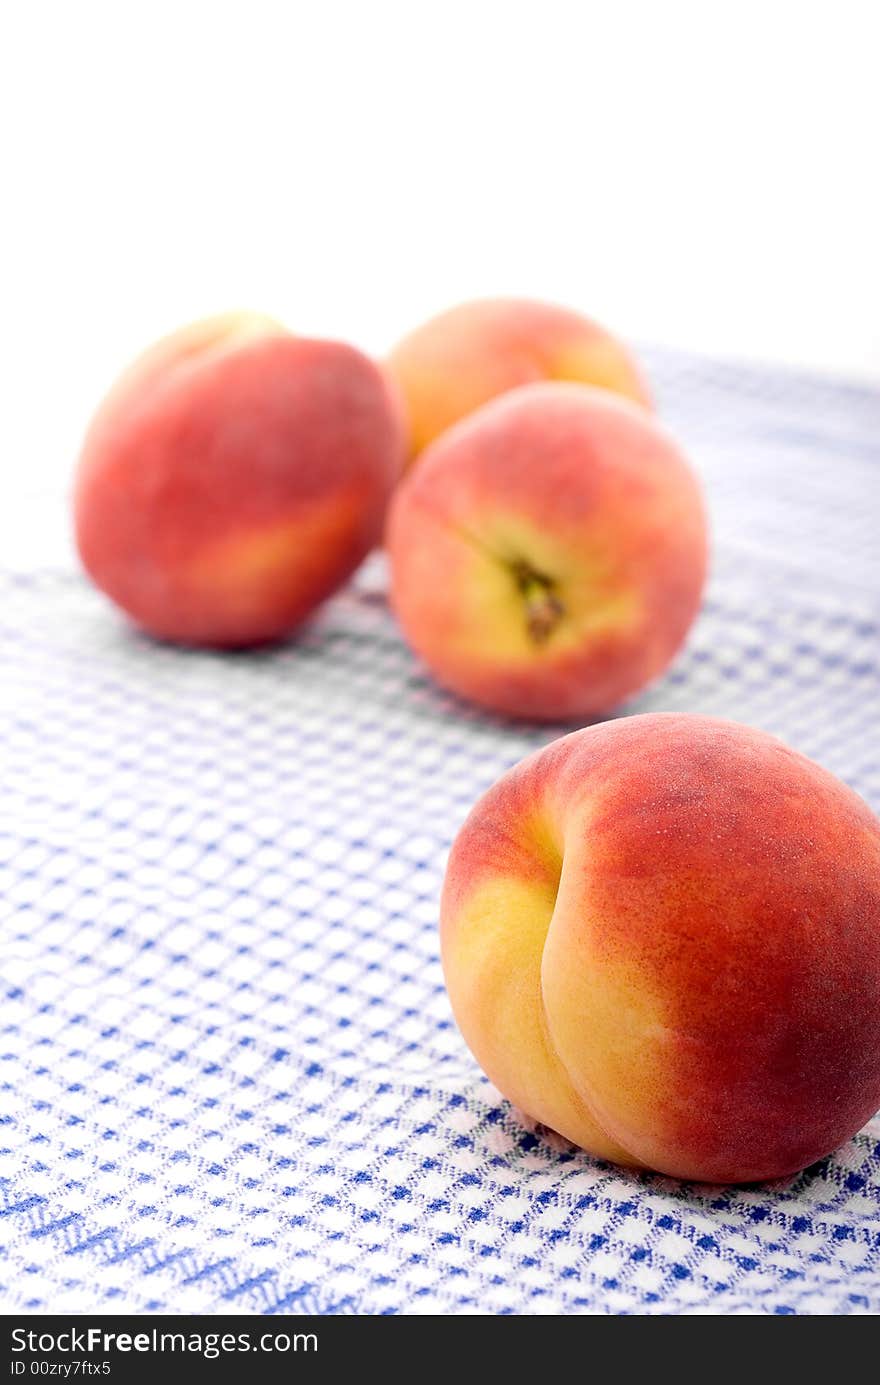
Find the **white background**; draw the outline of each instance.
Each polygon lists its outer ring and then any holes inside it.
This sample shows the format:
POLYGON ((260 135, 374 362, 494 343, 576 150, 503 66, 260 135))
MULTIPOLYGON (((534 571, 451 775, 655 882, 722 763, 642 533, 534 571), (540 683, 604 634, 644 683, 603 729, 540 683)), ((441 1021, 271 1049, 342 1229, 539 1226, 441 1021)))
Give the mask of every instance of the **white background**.
POLYGON ((570 302, 636 339, 880 377, 878 9, 871 3, 553 3, 417 3, 156 3, 23 3, 7 5, 0 35, 0 127, 3 143, 3 253, 0 259, 0 464, 8 530, 12 492, 64 486, 89 412, 121 364, 149 340, 184 320, 229 306, 252 306, 278 315, 298 332, 345 336, 378 352, 426 314, 467 296, 508 291, 570 302))

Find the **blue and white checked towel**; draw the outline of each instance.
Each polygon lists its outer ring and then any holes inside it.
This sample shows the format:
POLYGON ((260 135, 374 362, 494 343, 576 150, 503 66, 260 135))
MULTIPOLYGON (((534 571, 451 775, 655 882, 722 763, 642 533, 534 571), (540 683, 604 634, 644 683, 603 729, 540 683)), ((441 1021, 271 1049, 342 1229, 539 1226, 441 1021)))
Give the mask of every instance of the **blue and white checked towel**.
MULTIPOLYGON (((472 1313, 859 1313, 880 1311, 880 1124, 876 1121, 836 1155, 780 1185, 731 1190, 628 1175, 535 1132, 483 1079, 453 1027, 438 963, 437 901, 448 844, 475 797, 511 763, 555 732, 493 722, 438 691, 408 653, 387 611, 377 562, 293 645, 272 653, 225 657, 158 647, 129 631, 72 570, 8 571, 0 576, 0 913, 3 1005, 0 1014, 0 1280, 5 1311, 472 1313)), ((779 733, 880 806, 878 602, 880 579, 880 390, 794 375, 662 356, 649 358, 664 414, 704 475, 713 516, 716 564, 705 609, 676 668, 630 710, 683 709, 733 716, 779 733)))

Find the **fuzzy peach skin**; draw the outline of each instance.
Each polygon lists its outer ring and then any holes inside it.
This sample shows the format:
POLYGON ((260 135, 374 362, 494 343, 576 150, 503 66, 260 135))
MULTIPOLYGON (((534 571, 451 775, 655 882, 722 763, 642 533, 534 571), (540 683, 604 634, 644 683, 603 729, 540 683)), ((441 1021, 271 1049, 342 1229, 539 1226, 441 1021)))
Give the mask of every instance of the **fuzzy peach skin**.
POLYGON ((599 724, 556 741, 510 770, 474 807, 453 846, 442 898, 442 955, 451 1004, 465 1039, 493 1083, 524 1112, 601 1158, 695 1180, 744 1183, 790 1175, 842 1145, 880 1108, 880 823, 859 797, 828 772, 769 735, 736 723, 691 715, 655 714, 599 724))
POLYGON ((483 407, 440 437, 404 479, 392 504, 387 535, 394 605, 409 641, 443 685, 497 712, 538 719, 581 719, 609 710, 661 673, 679 648, 697 612, 705 575, 707 542, 704 512, 697 481, 676 445, 646 412, 606 391, 573 384, 545 383, 520 388, 483 407))
POLYGON ((404 398, 410 422, 410 454, 413 458, 444 430, 496 396, 522 385, 545 380, 575 381, 609 389, 647 408, 651 404, 648 390, 633 356, 619 340, 598 324, 572 310, 539 302, 514 298, 468 301, 427 321, 401 341, 389 356, 387 365, 404 398))
POLYGON ((381 371, 356 349, 342 343, 296 338, 270 318, 236 312, 194 324, 157 344, 124 374, 99 409, 87 434, 74 483, 75 536, 83 563, 96 584, 137 623, 160 638, 199 645, 235 648, 275 640, 290 632, 352 573, 381 535, 387 503, 403 464, 403 435, 400 414, 381 371))

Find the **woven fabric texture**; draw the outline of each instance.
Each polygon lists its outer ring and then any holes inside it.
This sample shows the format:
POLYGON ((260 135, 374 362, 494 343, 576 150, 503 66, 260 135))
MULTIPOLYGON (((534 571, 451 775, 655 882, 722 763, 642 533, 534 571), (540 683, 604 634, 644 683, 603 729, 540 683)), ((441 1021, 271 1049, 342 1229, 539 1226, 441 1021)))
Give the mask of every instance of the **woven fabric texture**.
MULTIPOLYGON (((5 1311, 344 1313, 863 1313, 880 1311, 880 1122, 875 1121, 835 1155, 780 1184, 732 1190, 622 1173, 535 1129, 483 1079, 452 1023, 438 960, 438 897, 447 849, 473 800, 509 765, 562 730, 496 722, 439 691, 406 649, 385 604, 383 564, 376 558, 299 639, 272 653, 223 656, 164 648, 131 631, 71 568, 5 571, 0 577, 0 1287, 5 1311)), ((649 358, 662 412, 705 478, 716 553, 705 609, 673 671, 623 711, 679 709, 736 717, 776 733, 841 776, 880 809, 878 602, 880 587, 880 391, 871 387, 657 354, 649 358)))

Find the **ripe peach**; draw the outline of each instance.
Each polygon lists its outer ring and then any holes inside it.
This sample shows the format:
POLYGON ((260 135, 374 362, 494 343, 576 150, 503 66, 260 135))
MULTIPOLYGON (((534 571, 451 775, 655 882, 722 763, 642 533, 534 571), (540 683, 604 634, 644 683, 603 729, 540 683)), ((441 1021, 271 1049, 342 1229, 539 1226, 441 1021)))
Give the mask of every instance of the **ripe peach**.
POLYGON ((239 312, 197 323, 160 342, 123 375, 97 412, 86 438, 75 479, 75 530, 81 559, 93 579, 133 620, 160 638, 221 648, 272 641, 288 633, 349 576, 380 537, 387 501, 403 462, 401 419, 380 370, 356 349, 340 343, 296 338, 269 318, 239 312))
POLYGON ((787 1176, 832 1151, 856 1132, 880 1107, 880 824, 860 798, 832 775, 774 738, 740 724, 697 716, 658 714, 602 723, 555 741, 508 772, 473 809, 452 849, 441 906, 443 962, 452 1006, 466 1041, 492 1081, 521 1109, 598 1157, 694 1180, 745 1182, 787 1176))
POLYGON ((409 640, 443 684, 481 704, 507 714, 547 719, 581 719, 609 709, 660 673, 679 647, 698 609, 706 562, 705 518, 697 482, 677 447, 646 412, 606 391, 573 384, 545 383, 522 387, 483 407, 440 437, 404 479, 392 504, 387 538, 391 565, 393 602, 409 640))
POLYGON ((403 395, 409 416, 411 456, 417 455, 446 428, 498 395, 522 385, 545 380, 572 381, 606 388, 647 407, 650 395, 633 358, 625 346, 600 325, 569 309, 528 300, 498 299, 467 302, 434 317, 403 339, 390 354, 387 364, 403 395))

